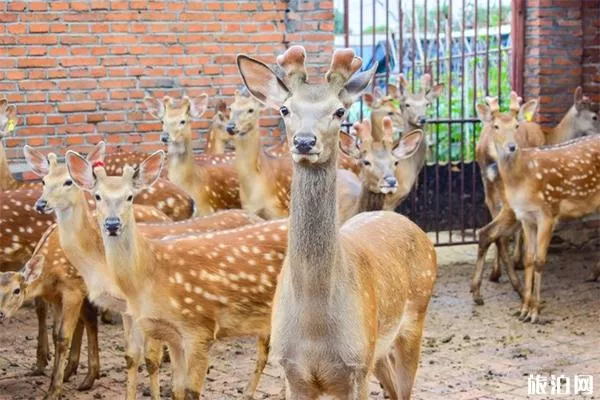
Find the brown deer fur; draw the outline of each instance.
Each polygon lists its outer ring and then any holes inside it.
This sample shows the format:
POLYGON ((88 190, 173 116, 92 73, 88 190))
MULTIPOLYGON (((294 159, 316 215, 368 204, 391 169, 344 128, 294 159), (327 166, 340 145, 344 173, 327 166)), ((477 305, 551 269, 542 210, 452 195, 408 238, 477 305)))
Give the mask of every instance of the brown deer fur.
POLYGON ((368 399, 368 377, 373 371, 392 398, 409 399, 420 354, 420 343, 425 316, 436 274, 436 255, 433 246, 425 233, 407 219, 397 214, 382 211, 362 213, 339 227, 337 210, 336 169, 340 126, 347 109, 371 81, 375 69, 355 74, 362 64, 351 49, 338 50, 334 54, 326 85, 309 84, 304 66, 305 50, 300 46, 293 46, 277 59, 286 74, 285 83, 263 63, 246 56, 238 56, 238 66, 248 90, 260 101, 280 111, 284 118, 294 163, 288 249, 274 299, 271 342, 275 353, 285 372, 287 399, 316 398, 323 394, 336 398, 368 399), (364 240, 365 237, 379 237, 377 241, 364 240))
POLYGON ((200 116, 206 108, 207 102, 206 96, 202 96, 195 101, 185 97, 177 107, 169 96, 162 100, 146 97, 145 103, 149 111, 155 118, 159 118, 163 124, 163 139, 169 143, 168 160, 168 175, 170 180, 183 188, 194 200, 195 216, 211 214, 217 210, 236 208, 240 208, 239 187, 238 178, 234 167, 226 163, 219 164, 215 163, 200 165, 195 165, 192 144, 191 118, 200 116))
POLYGON ((226 129, 227 122, 229 118, 229 111, 225 102, 221 100, 217 104, 214 117, 213 116, 208 134, 207 143, 205 153, 212 155, 222 154, 225 153, 226 145, 230 143, 232 140, 226 129))

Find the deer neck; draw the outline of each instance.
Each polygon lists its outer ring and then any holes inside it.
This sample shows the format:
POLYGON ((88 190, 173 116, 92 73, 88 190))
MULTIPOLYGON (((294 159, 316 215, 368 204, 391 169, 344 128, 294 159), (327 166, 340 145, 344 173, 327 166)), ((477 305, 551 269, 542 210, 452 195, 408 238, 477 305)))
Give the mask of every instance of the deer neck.
POLYGON ((61 245, 71 261, 78 266, 93 263, 97 265, 104 265, 104 256, 101 245, 100 229, 88 206, 84 193, 80 192, 73 206, 63 209, 56 209, 56 213, 61 245))
POLYGON ((344 277, 341 260, 341 245, 339 239, 339 223, 337 205, 336 175, 336 166, 337 154, 332 154, 331 159, 326 164, 315 166, 305 166, 294 163, 291 196, 289 237, 288 242, 288 262, 290 266, 291 282, 295 295, 300 299, 310 299, 323 298, 326 305, 337 279, 344 277))
POLYGON ((223 154, 225 150, 224 147, 225 147, 223 141, 218 139, 217 134, 214 130, 211 130, 209 134, 209 139, 207 143, 207 146, 206 153, 211 154, 223 154))
POLYGON ((170 180, 184 188, 188 188, 193 178, 195 166, 191 140, 191 135, 187 135, 183 145, 183 151, 179 153, 173 153, 169 152, 168 157, 168 176, 170 180))
POLYGON ((525 168, 523 159, 521 149, 517 149, 514 153, 507 157, 500 156, 497 161, 499 172, 503 182, 504 182, 506 188, 518 186, 527 178, 524 174, 525 168))
POLYGON ((8 162, 2 138, 0 140, 0 190, 14 189, 18 186, 18 182, 14 178, 9 168, 8 162))
POLYGON ((258 123, 257 123, 242 137, 236 136, 235 144, 236 148, 235 164, 239 176, 240 184, 247 191, 256 183, 255 179, 260 175, 261 168, 260 161, 261 150, 260 133, 258 123))
POLYGON ((572 106, 565 115, 556 127, 551 130, 549 135, 546 136, 546 145, 557 144, 568 140, 574 137, 577 132, 575 132, 574 120, 577 113, 575 106, 572 106))
POLYGON ((372 136, 374 141, 379 141, 382 139, 383 135, 383 116, 379 114, 381 113, 375 111, 371 113, 372 136))
POLYGON ((378 211, 382 210, 385 202, 386 195, 382 193, 375 193, 369 190, 363 185, 361 191, 358 203, 358 212, 378 211))

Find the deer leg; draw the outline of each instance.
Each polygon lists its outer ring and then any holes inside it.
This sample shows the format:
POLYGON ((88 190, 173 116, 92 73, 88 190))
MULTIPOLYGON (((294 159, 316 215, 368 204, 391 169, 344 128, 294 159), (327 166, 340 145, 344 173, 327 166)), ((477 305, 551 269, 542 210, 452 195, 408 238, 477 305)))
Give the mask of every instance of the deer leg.
POLYGON ((79 319, 76 326, 71 343, 68 361, 67 365, 65 369, 64 379, 65 383, 73 374, 75 374, 79 365, 80 356, 84 326, 83 320, 79 319))
POLYGON ((388 354, 377 361, 375 365, 374 374, 380 383, 382 385, 386 395, 393 400, 398 400, 398 396, 397 391, 395 385, 395 374, 394 363, 388 354))
POLYGON ((520 281, 517 274, 515 269, 515 265, 513 261, 509 256, 507 243, 505 241, 505 246, 500 253, 502 261, 506 266, 507 270, 507 274, 510 282, 513 288, 517 293, 522 300, 523 295, 520 281))
POLYGON ((410 400, 420 356, 421 341, 424 324, 424 319, 425 315, 418 315, 414 320, 405 323, 409 324, 403 329, 402 327, 399 335, 396 339, 394 344, 396 380, 396 385, 398 389, 398 399, 406 400, 410 400))
POLYGON ((212 336, 207 335, 199 339, 189 347, 190 352, 186 351, 186 359, 188 383, 186 385, 186 400, 199 400, 201 395, 208 368, 208 353, 213 342, 212 336))
POLYGON ((504 237, 498 239, 494 242, 496 246, 496 253, 492 270, 488 279, 492 282, 499 282, 502 272, 502 265, 503 255, 502 253, 507 251, 507 241, 504 237))
POLYGON ((533 323, 537 323, 539 316, 539 309, 541 301, 541 286, 543 270, 546 262, 548 248, 551 240, 554 224, 552 217, 546 217, 541 220, 537 228, 537 236, 534 277, 533 296, 532 303, 527 318, 533 323))
POLYGON ((600 277, 600 260, 595 266, 592 271, 590 275, 586 280, 586 281, 590 282, 594 282, 598 280, 598 277, 600 277))
POLYGON ((268 358, 270 342, 270 336, 259 336, 257 339, 257 359, 255 369, 253 374, 252 379, 249 384, 245 390, 243 398, 248 400, 252 399, 254 394, 256 390, 263 371, 266 365, 268 358))
POLYGON ((47 400, 58 400, 62 391, 65 367, 67 362, 67 354, 70 348, 71 340, 79 319, 79 313, 81 309, 83 299, 79 296, 72 296, 71 299, 68 295, 63 298, 62 308, 60 312, 58 335, 56 340, 55 361, 54 365, 53 376, 49 390, 45 398, 47 400))
POLYGON ((525 222, 524 220, 523 225, 524 238, 526 246, 526 249, 524 257, 525 277, 525 285, 521 310, 519 314, 519 320, 524 322, 528 315, 531 304, 531 301, 533 286, 534 266, 536 249, 536 226, 530 222, 525 222))
POLYGON ((186 370, 184 353, 180 343, 174 340, 168 342, 168 349, 170 356, 172 375, 172 396, 173 400, 185 400, 186 378, 186 370))
POLYGON ((475 272, 472 278, 471 285, 471 291, 474 302, 478 305, 484 304, 480 291, 482 280, 483 270, 485 262, 485 257, 490 246, 494 242, 498 239, 509 235, 516 224, 516 218, 514 212, 509 207, 503 207, 500 213, 489 223, 484 227, 480 229, 479 234, 478 252, 475 272))
POLYGON ((34 300, 38 324, 38 333, 37 356, 36 365, 33 371, 33 375, 44 375, 44 370, 48 363, 50 358, 49 355, 49 346, 47 328, 46 326, 47 312, 48 307, 46 302, 42 298, 37 298, 34 300))
POLYGON ((162 351, 162 344, 160 341, 146 337, 145 340, 145 361, 150 380, 150 388, 152 400, 160 400, 160 385, 159 370, 161 361, 163 356, 162 351))
POLYGON ((123 325, 126 343, 126 354, 125 356, 127 372, 127 387, 126 400, 135 400, 137 388, 137 374, 143 351, 143 340, 138 336, 141 336, 133 325, 132 317, 130 315, 122 314, 123 325))
POLYGON ((522 229, 519 229, 515 236, 513 256, 513 262, 515 266, 515 269, 523 269, 522 255, 523 245, 523 234, 522 229))
POLYGON ((88 372, 82 383, 78 386, 77 390, 88 390, 92 387, 95 380, 99 378, 100 370, 98 336, 98 309, 85 298, 82 308, 81 317, 85 326, 87 336, 88 348, 88 372))

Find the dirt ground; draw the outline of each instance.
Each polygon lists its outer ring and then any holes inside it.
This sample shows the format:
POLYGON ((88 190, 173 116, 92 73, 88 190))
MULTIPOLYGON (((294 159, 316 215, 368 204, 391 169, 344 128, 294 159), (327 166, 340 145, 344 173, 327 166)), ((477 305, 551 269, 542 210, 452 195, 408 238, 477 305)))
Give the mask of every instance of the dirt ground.
MULTIPOLYGON (((513 314, 519 307, 519 300, 504 276, 498 285, 484 280, 483 292, 486 302, 484 306, 474 306, 468 290, 476 249, 472 245, 438 249, 440 265, 435 294, 431 304, 423 342, 421 361, 412 398, 423 400, 486 399, 527 399, 527 378, 529 374, 572 376, 576 374, 594 375, 594 396, 529 396, 533 399, 568 398, 600 399, 600 282, 586 283, 584 279, 600 255, 596 252, 571 251, 560 254, 550 254, 544 277, 542 294, 544 301, 541 324, 521 324, 513 314)), ((45 376, 33 377, 28 375, 35 361, 36 326, 33 308, 27 307, 0 326, 0 399, 27 399, 42 398, 49 384, 49 366, 45 376)), ((214 346, 211 359, 212 363, 204 391, 204 400, 238 399, 252 372, 255 352, 253 339, 219 342, 214 346)), ((64 399, 112 399, 125 398, 125 376, 121 327, 114 325, 100 325, 102 376, 89 392, 78 392, 74 389, 85 374, 85 354, 82 359, 78 373, 66 385, 64 399)), ((279 369, 270 361, 256 395, 257 399, 277 398, 282 384, 279 369)), ((170 387, 168 365, 163 365, 161 372, 163 395, 167 395, 170 387)), ((140 376, 138 398, 149 397, 146 375, 144 371, 140 376)), ((376 381, 371 384, 371 399, 384 399, 376 381)))

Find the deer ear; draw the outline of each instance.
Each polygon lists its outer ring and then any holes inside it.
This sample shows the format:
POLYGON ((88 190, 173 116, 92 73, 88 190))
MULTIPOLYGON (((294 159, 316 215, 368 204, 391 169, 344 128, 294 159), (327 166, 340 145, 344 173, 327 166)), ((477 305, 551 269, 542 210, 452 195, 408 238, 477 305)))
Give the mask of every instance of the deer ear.
POLYGON ((532 121, 538 105, 538 103, 537 99, 532 99, 527 102, 521 106, 519 112, 518 116, 518 120, 527 121, 532 121))
POLYGON ((377 63, 375 63, 372 68, 366 71, 361 71, 354 74, 345 84, 340 94, 340 99, 345 106, 346 107, 350 107, 361 95, 371 82, 375 74, 377 67, 377 63))
POLYGON ((476 106, 477 114, 480 120, 484 123, 491 122, 492 118, 491 110, 489 106, 484 104, 477 104, 476 106))
POLYGON ((94 149, 87 155, 86 159, 90 164, 94 165, 94 163, 103 161, 105 157, 105 144, 102 140, 96 144, 96 145, 94 149))
POLYGON ((31 284, 40 277, 43 271, 44 266, 45 262, 45 259, 43 255, 37 255, 30 259, 23 268, 20 272, 24 279, 26 284, 31 284))
POLYGON ((574 104, 577 111, 581 111, 583 109, 584 97, 583 90, 581 86, 580 86, 576 88, 574 95, 574 104))
POLYGON ((261 62, 245 55, 238 55, 237 60, 238 68, 245 85, 251 94, 260 102, 274 109, 279 109, 290 95, 290 91, 284 83, 268 66, 261 62))
POLYGON ((152 186, 160 176, 164 161, 164 151, 160 150, 152 154, 143 161, 135 171, 133 175, 133 183, 135 188, 139 190, 152 186))
POLYGON ((5 112, 9 120, 14 120, 16 117, 16 113, 17 109, 15 105, 8 105, 6 108, 5 112))
POLYGON ((23 150, 25 158, 34 173, 41 177, 43 177, 48 174, 49 170, 49 162, 46 156, 41 153, 28 145, 25 145, 23 150))
POLYGON ((0 114, 5 112, 6 109, 8 104, 8 100, 5 98, 0 98, 0 114))
POLYGON ((92 165, 81 155, 69 149, 65 155, 67 168, 70 176, 77 186, 83 190, 92 191, 96 184, 96 178, 94 174, 92 165))
POLYGON ((389 84, 387 85, 388 95, 395 99, 399 98, 400 95, 398 87, 396 85, 387 83, 389 84))
POLYGON ((208 95, 203 93, 196 98, 192 99, 186 97, 189 104, 188 111, 191 117, 197 118, 203 115, 207 108, 208 104, 208 95))
POLYGON ((339 146, 340 150, 345 154, 350 157, 356 159, 360 158, 360 150, 358 146, 356 137, 353 136, 343 131, 340 131, 340 135, 339 146))
POLYGON ((226 113, 227 111, 227 105, 224 100, 219 100, 217 103, 216 107, 215 107, 217 112, 226 113))
POLYGON ((413 156, 417 152, 424 140, 424 132, 421 130, 415 130, 408 133, 402 137, 396 146, 392 151, 393 155, 399 159, 405 159, 413 156))
POLYGON ((427 97, 429 101, 432 101, 439 97, 442 93, 445 86, 443 83, 439 83, 441 84, 437 84, 427 93, 427 97))
POLYGON ((368 107, 372 107, 373 104, 375 100, 374 95, 370 93, 366 93, 362 96, 364 101, 368 107))
POLYGON ((147 110, 153 117, 157 119, 161 119, 164 115, 165 111, 165 106, 162 100, 152 97, 148 96, 144 98, 144 104, 147 110))

